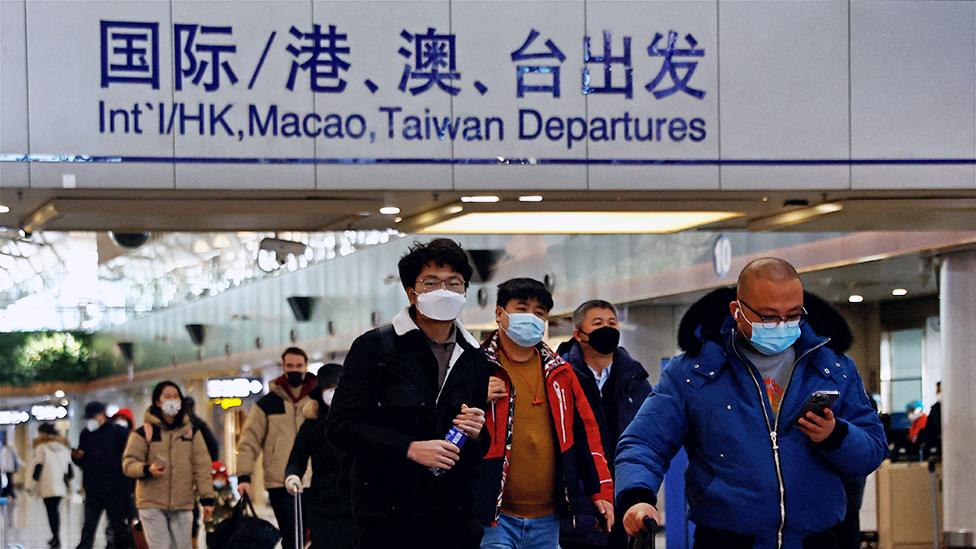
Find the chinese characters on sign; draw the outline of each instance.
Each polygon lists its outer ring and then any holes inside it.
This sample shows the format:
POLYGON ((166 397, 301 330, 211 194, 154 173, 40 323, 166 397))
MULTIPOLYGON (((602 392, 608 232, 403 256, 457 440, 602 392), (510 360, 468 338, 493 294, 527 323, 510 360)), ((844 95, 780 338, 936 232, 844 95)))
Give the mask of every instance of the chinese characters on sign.
MULTIPOLYGON (((240 80, 234 64, 253 66, 247 89, 252 89, 277 37, 277 31, 271 33, 260 56, 252 60, 239 59, 232 27, 178 23, 173 25, 174 90, 181 91, 190 86, 199 86, 208 93, 237 85, 240 80)), ((316 93, 343 93, 349 83, 343 76, 351 67, 353 53, 349 36, 333 25, 314 24, 308 33, 292 25, 287 34, 292 40, 280 50, 289 55, 291 62, 287 75, 282 75, 285 89, 292 92, 301 84, 316 93)), ((121 84, 160 87, 159 22, 103 21, 101 25, 101 88, 121 84)), ((456 35, 429 27, 421 33, 403 29, 399 35, 406 43, 396 52, 406 60, 396 88, 400 91, 415 96, 435 90, 454 96, 461 93, 462 74, 458 64, 456 35)), ((617 94, 629 99, 634 98, 632 36, 623 36, 617 46, 611 31, 603 31, 597 46, 589 35, 582 38, 582 63, 580 89, 582 94, 617 94)), ((705 51, 691 33, 682 37, 688 47, 678 47, 678 32, 668 31, 667 36, 656 32, 646 49, 648 57, 661 59, 660 71, 643 87, 657 99, 664 99, 680 92, 702 100, 706 92, 692 86, 690 82, 705 51)), ((532 28, 522 44, 509 54, 515 66, 516 97, 522 98, 529 94, 545 94, 558 99, 562 93, 562 66, 568 56, 550 39, 543 39, 540 32, 532 28)), ((483 96, 490 89, 478 79, 471 85, 483 96)), ((362 83, 374 94, 379 87, 371 78, 362 83)))
POLYGON ((363 63, 355 34, 336 24, 291 25, 285 30, 269 30, 266 40, 243 42, 233 26, 175 22, 170 35, 155 21, 100 21, 101 88, 133 89, 136 85, 159 90, 161 74, 173 74, 175 97, 169 101, 98 102, 99 134, 142 135, 195 135, 242 141, 247 138, 305 138, 370 142, 504 141, 508 139, 560 143, 569 151, 583 142, 700 143, 707 139, 706 120, 693 114, 660 112, 645 114, 630 112, 629 104, 638 96, 661 102, 679 95, 700 102, 707 93, 693 78, 706 50, 692 34, 670 30, 643 37, 617 34, 607 29, 593 37, 586 35, 575 45, 561 44, 535 27, 503 47, 512 68, 491 76, 505 78, 502 86, 478 73, 484 68, 464 64, 456 33, 435 27, 401 28, 390 38, 389 58, 363 63), (474 93, 487 97, 486 102, 507 88, 521 104, 515 112, 471 115, 450 112, 436 112, 440 101, 418 108, 400 104, 407 98, 453 98, 474 93), (317 102, 310 111, 291 111, 277 100, 297 91, 337 95, 363 88, 375 95, 382 90, 384 99, 365 111, 359 105, 328 101, 317 102), (616 114, 576 113, 561 115, 547 112, 544 100, 565 98, 577 88, 580 95, 618 99, 622 108, 616 114), (214 92, 252 90, 259 79, 274 99, 260 103, 225 100, 214 92), (162 36, 172 36, 172 67, 161 66, 162 36), (362 65, 378 66, 387 65, 387 74, 363 74, 362 65), (183 94, 192 90, 214 99, 187 100, 183 94), (529 97, 543 99, 531 108, 521 106, 529 97), (581 51, 575 62, 568 52, 581 51), (646 75, 641 67, 652 66, 646 75), (239 47, 256 43, 256 48, 239 47))

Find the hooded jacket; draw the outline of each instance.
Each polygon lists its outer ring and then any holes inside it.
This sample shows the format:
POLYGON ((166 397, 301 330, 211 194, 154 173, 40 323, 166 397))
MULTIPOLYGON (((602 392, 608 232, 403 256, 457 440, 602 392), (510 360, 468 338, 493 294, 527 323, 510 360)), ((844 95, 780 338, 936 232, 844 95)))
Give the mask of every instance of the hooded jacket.
POLYGON ((71 473, 71 463, 69 447, 69 442, 62 436, 41 433, 33 440, 33 471, 40 467, 40 477, 34 479, 38 498, 65 497, 68 492, 68 477, 71 473))
POLYGON ((171 424, 165 423, 151 406, 144 415, 145 424, 130 434, 122 460, 123 470, 126 476, 136 479, 136 507, 140 509, 191 510, 195 504, 195 494, 199 496, 202 505, 213 505, 215 497, 211 477, 211 461, 201 433, 194 428, 185 413, 178 415, 171 424), (152 477, 148 468, 156 461, 165 463, 165 473, 160 477, 152 477))
MULTIPOLYGON (((539 343, 537 347, 540 354, 547 396, 559 455, 556 464, 556 485, 554 497, 557 513, 572 520, 576 517, 579 498, 612 501, 613 484, 601 440, 599 427, 587 399, 572 367, 544 343, 539 343)), ((501 510, 512 446, 516 394, 510 377, 501 365, 498 357, 500 341, 496 330, 484 345, 485 354, 493 370, 493 375, 505 381, 508 396, 493 401, 486 412, 485 430, 491 435, 491 445, 481 465, 475 484, 476 515, 483 524, 496 524, 501 510)))
POLYGON ((248 414, 238 446, 238 456, 237 473, 239 482, 250 482, 258 456, 263 453, 264 484, 267 489, 284 488, 284 472, 296 437, 301 426, 306 419, 302 412, 303 406, 310 401, 309 393, 317 386, 315 374, 307 373, 300 388, 291 388, 284 374, 269 383, 269 393, 257 401, 248 414), (292 398, 289 390, 297 392, 297 400, 292 398))
POLYGON ((804 299, 811 317, 801 325, 801 335, 795 344, 796 363, 782 398, 779 414, 774 414, 757 369, 745 359, 737 348, 744 344, 737 335, 727 304, 734 299, 734 290, 720 290, 693 306, 681 323, 680 342, 687 352, 672 359, 662 373, 661 379, 619 441, 616 459, 617 499, 621 515, 637 502, 656 503, 656 494, 672 457, 683 445, 689 456, 686 487, 691 519, 696 525, 754 536, 756 548, 801 548, 805 537, 833 528, 844 518, 846 501, 843 480, 865 476, 877 468, 887 453, 884 430, 868 398, 854 363, 842 353, 851 339, 846 325, 836 312, 824 312, 824 303, 807 293, 804 299), (832 408, 837 420, 835 430, 822 443, 813 443, 793 423, 808 397, 817 390, 837 390, 841 395, 832 408), (842 346, 817 333, 816 328, 833 325, 842 346))
MULTIPOLYGON (((578 341, 572 339, 569 345, 559 347, 565 350, 562 357, 572 366, 599 426, 604 452, 612 474, 617 440, 633 419, 645 399, 651 391, 647 372, 639 361, 635 360, 623 347, 618 347, 613 356, 609 377, 601 394, 594 375, 584 360, 582 349, 578 341)), ((578 498, 575 526, 564 521, 560 530, 560 541, 583 543, 596 546, 607 546, 608 534, 602 530, 599 516, 595 508, 587 498, 578 498)))
POLYGON ((311 459, 312 476, 310 487, 305 492, 310 520, 324 517, 345 518, 352 520, 352 509, 350 491, 348 460, 326 440, 325 421, 329 411, 329 406, 311 399, 303 408, 303 413, 306 419, 299 430, 285 472, 285 478, 292 475, 303 477, 311 459))

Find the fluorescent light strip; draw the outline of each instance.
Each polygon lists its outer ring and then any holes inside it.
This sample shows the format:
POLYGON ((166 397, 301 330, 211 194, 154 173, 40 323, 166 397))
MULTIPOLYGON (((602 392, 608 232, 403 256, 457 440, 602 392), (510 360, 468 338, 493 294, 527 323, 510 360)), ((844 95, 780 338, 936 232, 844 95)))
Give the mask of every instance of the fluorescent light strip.
POLYGON ((462 196, 461 201, 465 203, 495 203, 499 201, 499 197, 491 195, 482 195, 478 196, 462 196))
POLYGON ((621 212, 581 211, 573 212, 546 211, 542 212, 481 212, 469 213, 429 225, 418 230, 422 234, 636 234, 673 233, 738 217, 744 214, 737 212, 621 212))
POLYGON ((543 202, 543 196, 539 195, 527 195, 525 196, 520 196, 519 199, 520 202, 543 202))

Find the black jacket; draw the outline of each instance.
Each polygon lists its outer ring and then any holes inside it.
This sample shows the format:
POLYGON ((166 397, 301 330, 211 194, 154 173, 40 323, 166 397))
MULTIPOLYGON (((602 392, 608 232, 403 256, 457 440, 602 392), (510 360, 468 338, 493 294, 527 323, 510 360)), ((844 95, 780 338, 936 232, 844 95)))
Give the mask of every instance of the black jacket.
MULTIPOLYGON (((564 350, 563 357, 573 368, 600 428, 601 439, 606 457, 612 473, 617 440, 631 422, 651 390, 647 372, 622 346, 614 354, 609 376, 605 384, 602 396, 597 384, 595 377, 585 362, 580 344, 574 340, 568 345, 559 347, 564 350)), ((608 535, 601 530, 596 509, 587 498, 581 498, 577 503, 575 526, 569 521, 564 520, 560 532, 561 541, 587 544, 606 547, 608 543, 608 535)), ((626 537, 620 532, 616 532, 614 547, 626 545, 626 537)), ((615 530, 620 529, 621 514, 618 518, 615 530)))
POLYGON ((312 470, 311 486, 305 491, 310 519, 351 517, 352 510, 349 479, 350 473, 348 462, 340 452, 327 442, 325 428, 329 407, 314 400, 307 403, 303 409, 306 419, 299 430, 285 470, 285 478, 292 475, 303 477, 310 458, 312 470))
POLYGON ((463 351, 449 371, 443 387, 438 395, 438 366, 426 337, 416 326, 405 309, 393 322, 400 330, 387 326, 367 332, 354 341, 345 360, 342 378, 335 393, 327 424, 327 439, 352 459, 353 514, 358 518, 458 517, 464 519, 471 518, 471 485, 473 473, 488 445, 488 434, 483 430, 478 441, 469 441, 463 447, 460 462, 446 474, 436 477, 428 469, 406 458, 410 442, 443 439, 463 405, 486 409, 489 370, 484 355, 473 338, 458 325, 456 343, 463 351))
POLYGON ((217 439, 210 427, 204 420, 195 415, 191 414, 190 419, 192 426, 201 433, 204 439, 207 449, 212 461, 217 461, 219 458, 219 444, 217 439))
POLYGON ((129 480, 124 476, 122 466, 122 458, 130 432, 125 428, 107 420, 100 428, 93 432, 86 429, 81 432, 78 448, 84 452, 83 456, 78 459, 71 458, 83 471, 83 485, 86 492, 91 493, 127 493, 131 487, 129 480))

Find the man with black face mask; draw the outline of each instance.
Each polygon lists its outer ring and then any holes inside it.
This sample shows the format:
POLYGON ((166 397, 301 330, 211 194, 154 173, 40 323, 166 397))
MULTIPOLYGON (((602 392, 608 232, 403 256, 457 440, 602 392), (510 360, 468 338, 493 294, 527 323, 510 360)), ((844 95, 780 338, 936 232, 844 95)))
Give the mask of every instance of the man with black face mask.
MULTIPOLYGON (((297 434, 305 419, 302 409, 310 399, 309 395, 317 385, 316 375, 308 373, 308 356, 303 349, 292 347, 285 350, 282 356, 283 374, 269 383, 269 393, 260 399, 248 414, 238 447, 238 489, 241 494, 248 493, 252 495, 251 476, 258 456, 264 452, 264 483, 282 535, 282 547, 290 548, 295 546, 294 533, 294 500, 287 492, 284 482, 284 472, 297 434)), ((309 486, 306 478, 305 486, 309 486)))
MULTIPOLYGON (((580 305, 574 313, 574 339, 561 346, 562 356, 574 369, 599 426, 604 452, 612 473, 616 442, 623 431, 630 423, 651 389, 645 369, 619 343, 620 336, 616 309, 611 303, 601 300, 590 300, 580 305)), ((564 520, 560 530, 560 547, 567 549, 595 547, 625 548, 628 540, 619 520, 615 523, 609 535, 602 529, 596 510, 589 505, 578 511, 575 522, 564 520)))

